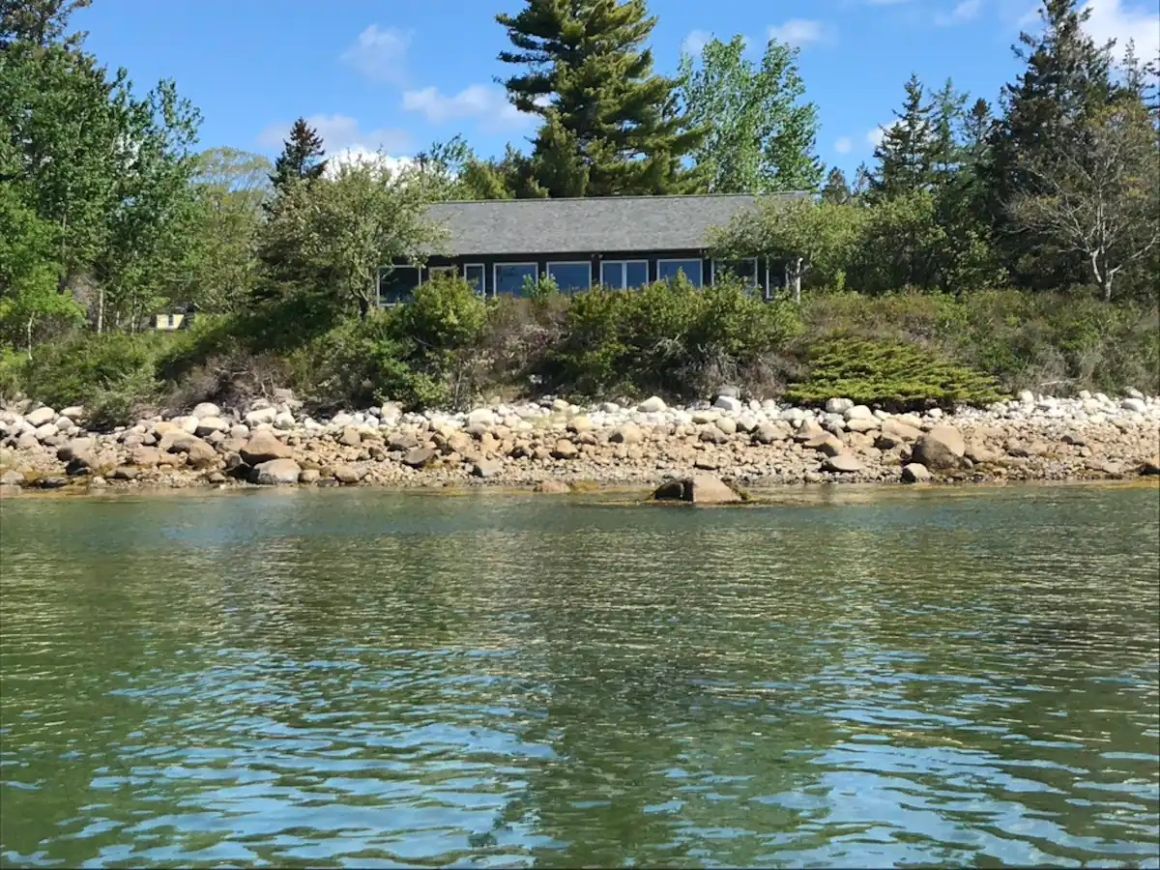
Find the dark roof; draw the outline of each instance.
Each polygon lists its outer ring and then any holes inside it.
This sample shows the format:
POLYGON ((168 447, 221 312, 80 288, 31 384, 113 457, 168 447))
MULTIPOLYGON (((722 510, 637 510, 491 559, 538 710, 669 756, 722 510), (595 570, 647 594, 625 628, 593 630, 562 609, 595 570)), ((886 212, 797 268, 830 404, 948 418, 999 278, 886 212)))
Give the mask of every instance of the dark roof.
POLYGON ((441 202, 428 207, 428 217, 449 231, 438 252, 453 256, 700 249, 707 246, 710 229, 727 224, 736 214, 755 205, 756 196, 739 194, 731 195, 634 196, 441 202))

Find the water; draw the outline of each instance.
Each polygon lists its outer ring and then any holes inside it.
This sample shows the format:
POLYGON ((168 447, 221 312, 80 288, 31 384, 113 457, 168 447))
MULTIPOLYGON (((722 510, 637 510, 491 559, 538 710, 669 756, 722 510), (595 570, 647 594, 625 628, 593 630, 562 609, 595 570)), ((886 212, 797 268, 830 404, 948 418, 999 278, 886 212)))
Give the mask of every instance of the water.
POLYGON ((848 490, 787 496, 784 504, 728 510, 648 509, 589 499, 476 494, 456 497, 359 491, 18 500, 2 507, 0 671, 0 863, 7 865, 545 865, 1160 864, 1160 715, 1158 711, 1160 494, 1153 488, 1030 487, 986 490, 848 490))

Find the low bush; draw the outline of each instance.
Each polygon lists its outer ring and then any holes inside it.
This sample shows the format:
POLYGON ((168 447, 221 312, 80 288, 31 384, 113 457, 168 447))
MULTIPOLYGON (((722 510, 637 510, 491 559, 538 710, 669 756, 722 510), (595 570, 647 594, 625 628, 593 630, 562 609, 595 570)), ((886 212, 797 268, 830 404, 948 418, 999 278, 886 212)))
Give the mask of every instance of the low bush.
POLYGON ((957 404, 986 404, 1002 398, 994 378, 948 360, 933 347, 897 341, 860 339, 847 336, 835 336, 815 346, 810 353, 809 378, 802 383, 792 384, 785 397, 798 404, 818 405, 835 396, 846 397, 856 402, 894 411, 911 410, 937 406, 952 407, 957 404))

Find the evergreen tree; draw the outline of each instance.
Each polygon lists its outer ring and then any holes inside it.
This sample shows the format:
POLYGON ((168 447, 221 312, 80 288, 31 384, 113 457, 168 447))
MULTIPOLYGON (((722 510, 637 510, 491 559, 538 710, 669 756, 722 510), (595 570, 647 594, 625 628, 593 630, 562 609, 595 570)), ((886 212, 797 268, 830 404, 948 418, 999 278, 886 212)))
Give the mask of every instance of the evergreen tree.
POLYGON ((281 153, 274 163, 274 171, 270 176, 270 180, 276 194, 280 194, 291 179, 304 180, 314 180, 321 176, 325 169, 326 161, 321 159, 325 153, 322 140, 315 129, 308 124, 305 119, 300 117, 294 123, 281 153))
POLYGON ((838 205, 848 204, 852 199, 853 195, 845 175, 839 167, 833 167, 828 174, 827 179, 821 191, 821 201, 838 205))
POLYGON ((69 19, 74 12, 90 5, 91 0, 0 0, 0 49, 20 43, 43 48, 52 45, 63 45, 69 48, 76 48, 82 43, 86 35, 83 31, 67 35, 69 19))
POLYGON ((708 130, 706 137, 693 152, 694 161, 704 172, 706 185, 710 191, 759 193, 816 189, 822 178, 822 168, 814 153, 818 122, 816 105, 802 101, 806 90, 797 68, 797 49, 771 38, 759 66, 744 58, 745 38, 737 36, 727 43, 714 39, 703 47, 698 68, 690 54, 682 57, 679 76, 681 101, 693 126, 708 130))
POLYGON ((882 139, 873 153, 879 165, 871 186, 875 194, 887 198, 926 189, 932 181, 932 164, 934 153, 934 125, 932 119, 932 106, 925 101, 924 87, 915 74, 905 84, 906 95, 902 111, 895 113, 896 121, 884 130, 882 139))
POLYGON ((514 50, 500 52, 500 61, 524 68, 504 81, 511 102, 522 111, 539 115, 545 122, 533 143, 532 170, 536 183, 552 196, 577 195, 648 194, 682 189, 692 184, 680 164, 703 134, 690 129, 673 102, 673 82, 654 73, 652 52, 644 46, 657 20, 647 14, 645 0, 527 0, 518 15, 499 14, 496 20, 505 27, 514 50))
POLYGON ((1077 133, 1092 115, 1102 110, 1118 93, 1111 75, 1111 44, 1097 46, 1083 29, 1091 8, 1079 9, 1077 0, 1042 0, 1040 14, 1043 24, 1041 33, 1021 33, 1013 52, 1026 66, 1015 82, 1004 87, 1001 96, 1002 115, 992 129, 987 165, 987 205, 1008 265, 1019 281, 1030 286, 1066 286, 1084 275, 1083 263, 1074 255, 1055 252, 1011 222, 1010 203, 1042 192, 1041 180, 1047 167, 1064 155, 1060 146, 1077 133))
POLYGON ((952 80, 948 78, 944 86, 933 95, 930 152, 932 179, 936 185, 943 185, 952 181, 960 170, 964 157, 961 133, 965 127, 967 118, 966 113, 967 94, 956 90, 952 80))

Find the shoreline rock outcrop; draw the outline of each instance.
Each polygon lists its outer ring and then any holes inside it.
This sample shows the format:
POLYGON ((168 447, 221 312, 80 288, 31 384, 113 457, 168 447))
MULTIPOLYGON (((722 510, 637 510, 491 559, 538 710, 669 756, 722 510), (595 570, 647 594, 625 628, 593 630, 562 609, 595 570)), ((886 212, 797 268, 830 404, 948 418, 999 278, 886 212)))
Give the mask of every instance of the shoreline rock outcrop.
POLYGON ((394 403, 315 420, 291 397, 233 410, 202 402, 188 413, 152 417, 107 433, 86 430, 83 407, 67 408, 68 414, 22 402, 0 409, 0 482, 5 498, 26 490, 53 489, 276 485, 412 486, 483 485, 566 487, 578 482, 642 486, 709 475, 745 486, 831 482, 888 482, 977 483, 1041 480, 1113 479, 1160 472, 1160 399, 1130 395, 1122 399, 1084 393, 1065 399, 1026 394, 990 407, 894 414, 835 396, 822 407, 795 407, 723 393, 717 399, 677 408, 654 396, 638 404, 608 402, 582 407, 560 398, 488 405, 466 411, 405 412, 394 403))

